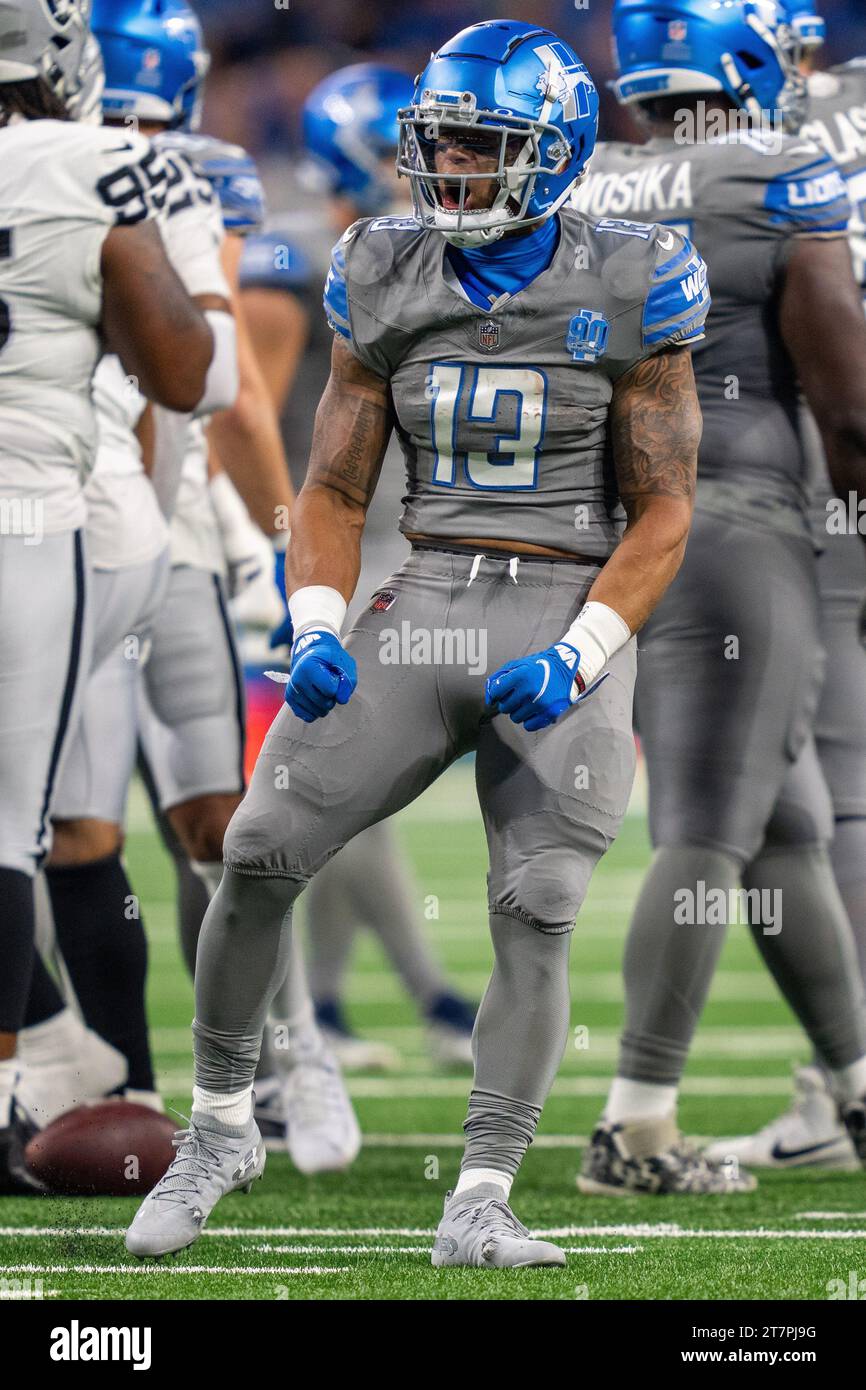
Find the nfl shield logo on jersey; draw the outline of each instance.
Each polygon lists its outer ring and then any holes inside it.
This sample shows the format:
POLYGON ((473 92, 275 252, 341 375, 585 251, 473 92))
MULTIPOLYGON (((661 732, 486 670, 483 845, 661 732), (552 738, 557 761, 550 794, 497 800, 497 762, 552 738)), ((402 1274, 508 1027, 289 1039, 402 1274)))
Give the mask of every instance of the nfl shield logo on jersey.
POLYGON ((388 612, 396 601, 397 595, 394 591, 388 590, 383 590, 377 594, 370 608, 370 613, 388 612))
POLYGON ((478 327, 478 340, 480 347, 489 352, 498 349, 500 342, 500 326, 494 321, 489 319, 481 322, 478 327))
POLYGON ((584 307, 571 319, 566 337, 566 346, 575 362, 595 362, 603 356, 606 349, 609 333, 609 323, 600 312, 584 307))

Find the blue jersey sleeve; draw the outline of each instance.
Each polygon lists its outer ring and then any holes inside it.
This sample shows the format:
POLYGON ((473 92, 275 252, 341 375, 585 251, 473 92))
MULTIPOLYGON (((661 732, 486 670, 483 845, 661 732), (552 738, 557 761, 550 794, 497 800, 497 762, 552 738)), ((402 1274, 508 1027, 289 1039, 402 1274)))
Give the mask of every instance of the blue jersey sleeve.
POLYGON ((645 349, 655 351, 663 347, 693 344, 704 337, 706 319, 711 303, 707 266, 700 254, 689 240, 674 229, 656 228, 656 259, 644 308, 642 324, 642 344, 645 349))
POLYGON ((325 282, 324 293, 324 306, 326 316, 331 327, 351 344, 352 334, 349 314, 344 245, 341 240, 333 249, 330 268, 325 282))
POLYGON ((249 236, 245 241, 239 269, 239 281, 241 289, 262 288, 299 295, 309 288, 312 277, 312 268, 308 258, 295 241, 276 231, 249 236))
POLYGON ((786 228, 793 234, 812 236, 845 234, 852 212, 845 181, 834 161, 816 148, 810 156, 807 146, 802 146, 802 159, 797 161, 797 167, 787 169, 769 181, 766 188, 764 205, 772 224, 786 228))
POLYGON ((260 230, 265 216, 264 193, 255 163, 243 150, 232 146, 225 146, 220 149, 203 151, 199 158, 200 168, 211 183, 219 199, 225 228, 235 234, 246 235, 260 230))

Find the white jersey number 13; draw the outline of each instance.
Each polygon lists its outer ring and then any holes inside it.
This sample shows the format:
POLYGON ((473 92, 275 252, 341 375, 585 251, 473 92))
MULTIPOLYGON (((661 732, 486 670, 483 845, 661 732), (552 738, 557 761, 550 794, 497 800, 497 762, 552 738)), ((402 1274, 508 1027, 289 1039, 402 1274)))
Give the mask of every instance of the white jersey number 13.
POLYGON ((547 380, 543 372, 532 368, 499 366, 473 366, 455 363, 433 363, 428 381, 428 394, 431 401, 431 432, 435 461, 431 481, 441 486, 454 486, 458 481, 458 469, 462 469, 466 481, 476 489, 531 490, 537 486, 538 463, 545 425, 547 380), (516 426, 502 432, 499 419, 504 397, 516 398, 516 426), (479 447, 459 452, 456 447, 458 432, 478 437, 479 447))

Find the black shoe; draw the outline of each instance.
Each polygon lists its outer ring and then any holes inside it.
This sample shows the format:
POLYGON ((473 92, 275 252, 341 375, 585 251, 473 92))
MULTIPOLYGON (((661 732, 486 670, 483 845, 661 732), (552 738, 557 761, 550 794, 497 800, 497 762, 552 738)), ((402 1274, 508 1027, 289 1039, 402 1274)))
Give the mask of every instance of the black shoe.
POLYGON ((48 1187, 28 1169, 24 1153, 27 1143, 38 1130, 17 1102, 13 1099, 9 1126, 0 1130, 0 1195, 44 1195, 48 1193, 48 1187))

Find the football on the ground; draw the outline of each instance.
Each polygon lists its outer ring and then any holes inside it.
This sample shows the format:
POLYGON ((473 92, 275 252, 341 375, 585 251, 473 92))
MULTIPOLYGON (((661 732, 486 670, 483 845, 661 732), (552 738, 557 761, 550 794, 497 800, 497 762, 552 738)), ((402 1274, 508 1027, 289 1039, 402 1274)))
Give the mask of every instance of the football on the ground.
POLYGON ((45 1182, 53 1194, 84 1196, 123 1196, 147 1193, 165 1172, 173 1157, 172 1137, 178 1126, 172 1119, 145 1106, 118 1099, 81 1106, 62 1115, 30 1140, 25 1151, 26 1160, 31 1171, 45 1182))

